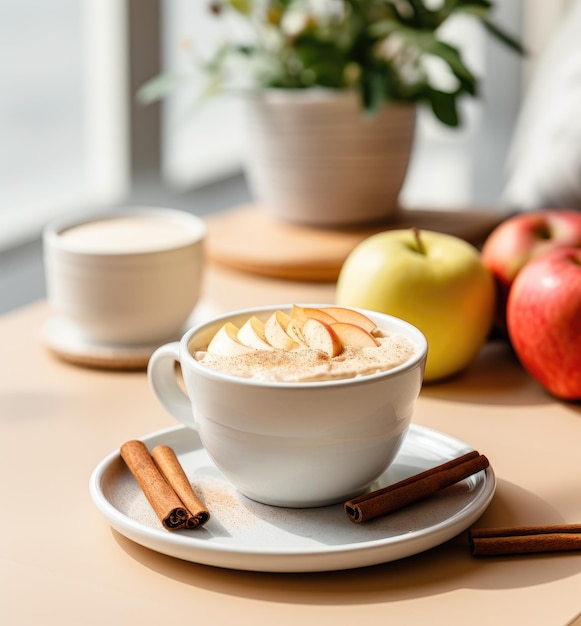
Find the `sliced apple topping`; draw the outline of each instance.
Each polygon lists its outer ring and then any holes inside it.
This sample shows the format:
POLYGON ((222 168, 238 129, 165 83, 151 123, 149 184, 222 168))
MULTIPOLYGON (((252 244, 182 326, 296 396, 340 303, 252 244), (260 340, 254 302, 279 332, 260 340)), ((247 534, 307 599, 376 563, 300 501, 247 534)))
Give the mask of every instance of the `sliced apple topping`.
POLYGON ((274 311, 265 322, 256 316, 249 317, 240 328, 231 322, 227 322, 216 332, 207 349, 209 353, 225 356, 233 356, 245 354, 257 350, 282 350, 287 351, 305 348, 321 351, 332 357, 339 355, 345 346, 364 348, 377 347, 380 343, 373 333, 377 330, 376 324, 370 319, 357 311, 342 307, 327 307, 319 308, 294 305, 289 314, 281 310, 274 311))
POLYGON ((291 312, 291 318, 300 319, 312 318, 317 319, 328 324, 332 324, 338 320, 323 310, 323 309, 311 307, 301 307, 297 305, 293 305, 291 312))
POLYGON ((237 340, 243 344, 249 347, 262 350, 274 350, 273 346, 268 342, 265 336, 265 326, 264 322, 255 316, 251 316, 242 326, 237 333, 237 340))
POLYGON ((333 307, 324 307, 320 310, 332 317, 338 322, 343 322, 353 324, 362 328, 369 333, 373 333, 377 328, 376 323, 363 314, 355 310, 343 307, 335 306, 333 307))
POLYGON ((380 345, 378 340, 369 332, 360 326, 345 322, 337 322, 330 325, 330 327, 338 337, 343 346, 362 347, 360 348, 371 347, 376 347, 380 345))
POLYGON ((208 353, 224 356, 235 356, 251 352, 255 349, 243 344, 238 340, 238 334, 239 330, 237 326, 230 322, 225 322, 212 338, 207 349, 208 353))
POLYGON ((292 338, 299 344, 311 349, 321 351, 332 357, 336 356, 342 352, 343 346, 339 338, 330 325, 317 319, 308 317, 305 319, 300 319, 296 318, 292 319, 288 326, 287 331, 292 338))
POLYGON ((299 347, 297 343, 287 334, 287 328, 291 320, 290 316, 281 310, 277 310, 267 319, 264 325, 264 333, 266 341, 274 348, 285 350, 292 350, 299 347))

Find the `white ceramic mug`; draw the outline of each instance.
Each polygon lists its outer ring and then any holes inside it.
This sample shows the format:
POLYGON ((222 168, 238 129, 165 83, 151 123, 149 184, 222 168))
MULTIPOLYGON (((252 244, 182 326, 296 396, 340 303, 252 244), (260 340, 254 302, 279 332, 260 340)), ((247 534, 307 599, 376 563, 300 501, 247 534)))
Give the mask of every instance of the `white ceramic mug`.
POLYGON ((48 301, 56 315, 87 341, 114 346, 129 346, 145 344, 159 344, 181 336, 183 329, 199 298, 203 271, 203 245, 206 235, 206 225, 202 219, 184 211, 162 208, 134 207, 110 213, 57 220, 46 226, 43 236, 45 269, 48 301))
POLYGON ((164 407, 178 420, 197 431, 205 448, 217 466, 241 493, 254 500, 271 505, 293 507, 311 507, 332 504, 364 492, 393 461, 404 439, 412 418, 414 406, 422 384, 427 350, 426 339, 420 331, 406 322, 385 314, 362 310, 381 330, 402 335, 415 345, 415 354, 405 363, 385 372, 348 379, 302 383, 268 382, 226 375, 211 369, 194 359, 193 353, 206 347, 210 339, 227 319, 240 326, 252 314, 264 319, 277 309, 290 309, 290 304, 242 310, 218 317, 189 329, 179 342, 166 344, 155 351, 149 361, 148 376, 151 388, 164 407), (180 363, 187 394, 176 379, 175 363, 180 363))

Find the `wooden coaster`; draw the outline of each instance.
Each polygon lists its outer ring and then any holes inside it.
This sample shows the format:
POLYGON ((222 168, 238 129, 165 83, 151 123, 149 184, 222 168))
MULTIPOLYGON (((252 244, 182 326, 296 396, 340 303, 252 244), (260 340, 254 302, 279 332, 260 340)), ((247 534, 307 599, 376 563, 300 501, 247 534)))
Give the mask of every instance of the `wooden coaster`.
POLYGON ((151 355, 153 351, 149 353, 140 355, 122 354, 118 352, 94 354, 83 353, 65 350, 48 345, 47 348, 58 358, 71 364, 89 368, 116 371, 145 371, 151 355))
POLYGON ((57 317, 53 317, 46 322, 42 330, 42 340, 46 347, 56 356, 63 360, 72 364, 91 368, 113 370, 145 370, 151 355, 158 345, 120 346, 110 346, 88 342, 72 331, 65 321, 57 317))
POLYGON ((215 316, 220 312, 205 298, 201 298, 181 329, 174 335, 150 344, 144 344, 123 346, 117 345, 112 346, 89 341, 75 328, 63 318, 55 315, 47 319, 42 327, 40 339, 46 348, 57 357, 72 364, 89 368, 121 371, 146 370, 150 358, 156 348, 165 343, 179 340, 185 331, 193 325, 215 316))
POLYGON ((74 365, 94 369, 99 369, 115 371, 145 371, 151 354, 139 356, 126 355, 122 355, 118 353, 107 355, 93 355, 70 352, 49 346, 50 351, 62 360, 74 365))
POLYGON ((206 218, 209 231, 206 247, 207 256, 214 261, 239 270, 268 277, 292 280, 328 282, 335 281, 347 256, 356 245, 371 235, 390 229, 415 227, 452 234, 479 246, 494 227, 508 216, 501 213, 481 210, 465 211, 403 210, 388 222, 376 223, 362 227, 331 229, 315 228, 274 219, 256 205, 244 205, 206 218))

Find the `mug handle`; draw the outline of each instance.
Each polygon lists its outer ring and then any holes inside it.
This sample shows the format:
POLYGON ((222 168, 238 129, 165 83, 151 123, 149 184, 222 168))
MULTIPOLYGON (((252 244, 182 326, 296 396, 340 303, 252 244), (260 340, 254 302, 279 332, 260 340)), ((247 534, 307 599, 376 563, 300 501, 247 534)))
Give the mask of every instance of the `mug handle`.
POLYGON ((175 364, 180 362, 180 342, 173 342, 161 346, 154 351, 149 360, 147 371, 149 384, 158 400, 171 415, 184 424, 194 429, 196 428, 190 400, 178 384, 175 369, 175 364))

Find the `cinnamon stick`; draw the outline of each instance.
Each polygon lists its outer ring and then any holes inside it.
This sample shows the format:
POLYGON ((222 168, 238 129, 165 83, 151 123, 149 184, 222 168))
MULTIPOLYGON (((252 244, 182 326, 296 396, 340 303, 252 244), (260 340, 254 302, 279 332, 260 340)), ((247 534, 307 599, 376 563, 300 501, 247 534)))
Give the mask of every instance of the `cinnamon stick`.
POLYGON ((173 450, 168 445, 159 445, 154 447, 151 453, 154 460, 161 473, 183 503, 188 511, 188 518, 186 521, 186 528, 197 528, 205 524, 211 516, 205 506, 196 495, 173 450))
POLYGON ((382 515, 392 512, 433 494, 460 481, 477 472, 486 469, 489 465, 488 459, 476 451, 472 451, 462 456, 386 487, 355 498, 345 502, 344 507, 346 514, 353 523, 361 523, 382 515))
POLYGON ((508 527, 473 529, 469 530, 469 541, 473 556, 484 556, 522 554, 562 551, 581 550, 581 524, 571 524, 569 525, 529 526, 519 527, 508 527))
POLYGON ((148 500, 162 524, 168 530, 173 530, 184 527, 188 518, 188 512, 179 498, 163 477, 156 466, 147 448, 143 442, 136 440, 131 440, 122 445, 120 449, 120 454, 148 500))

